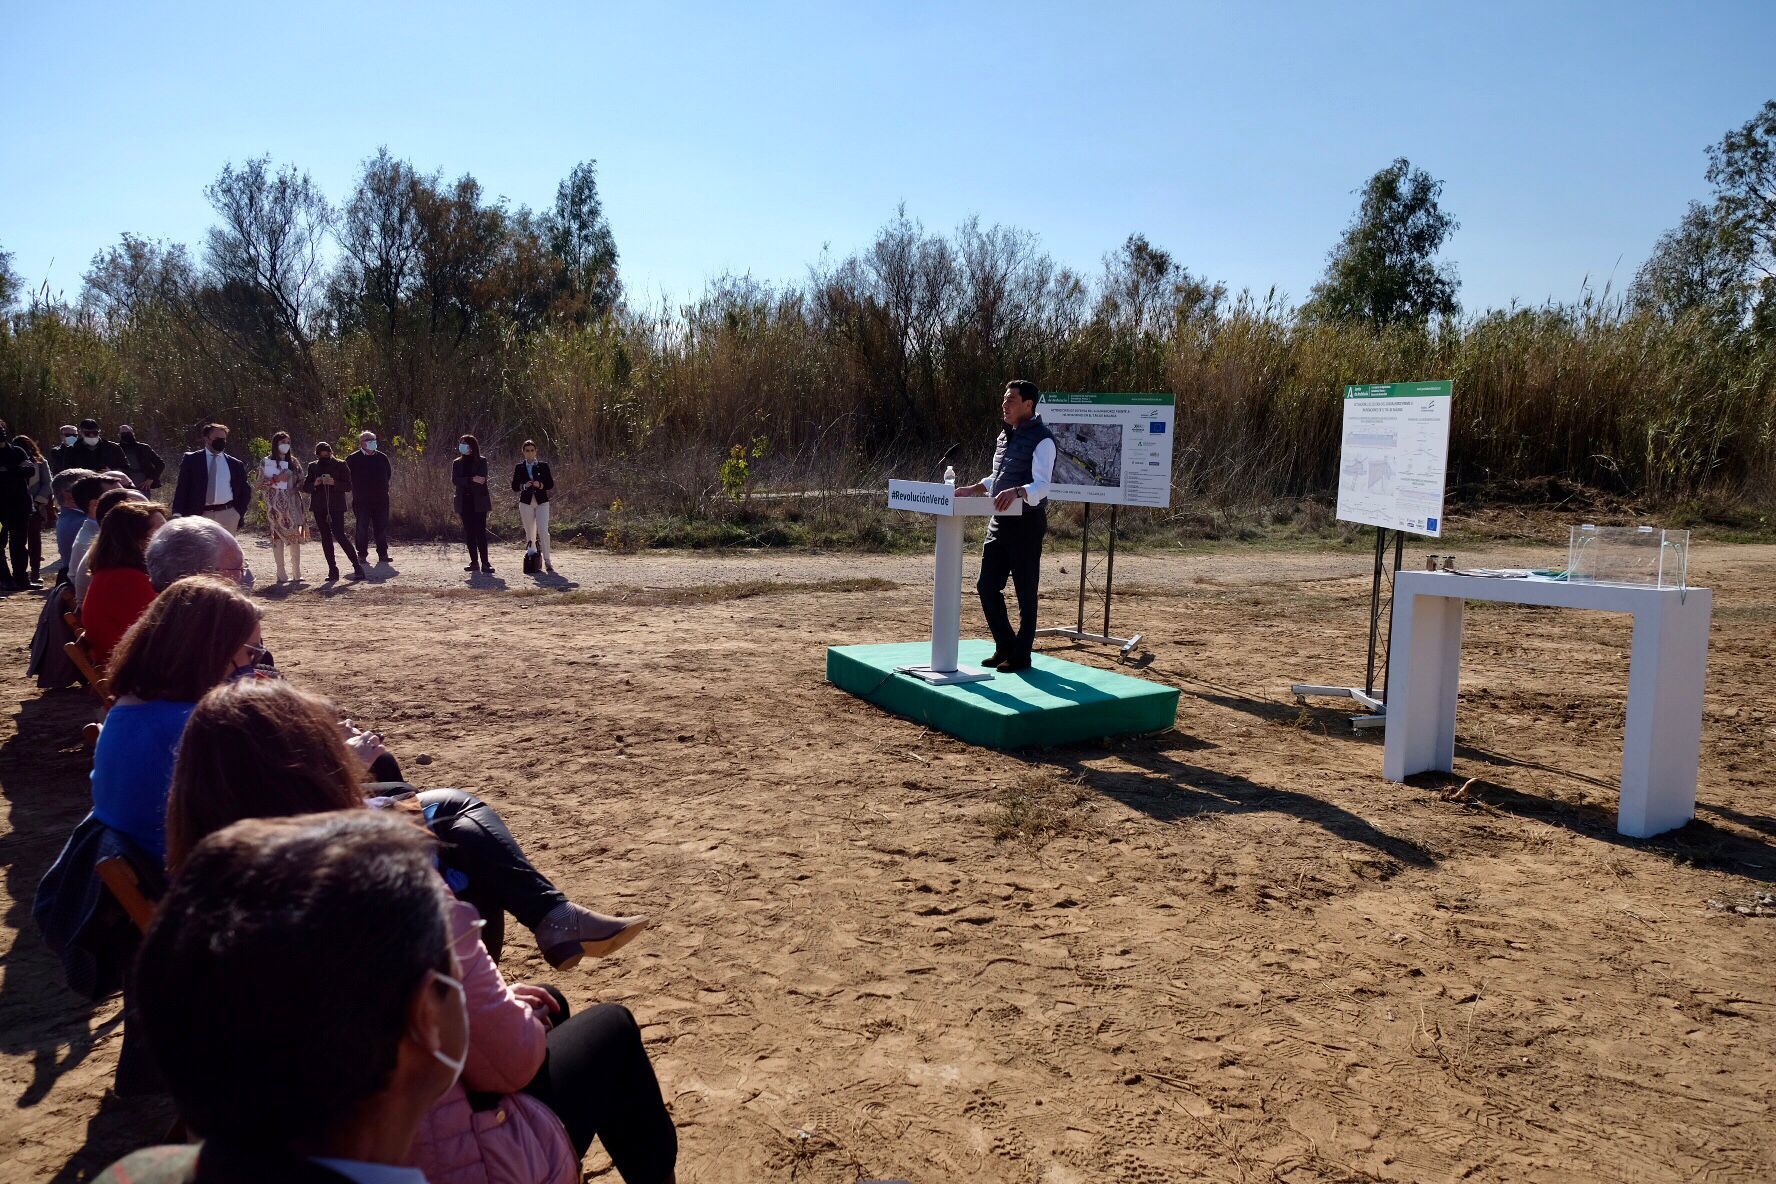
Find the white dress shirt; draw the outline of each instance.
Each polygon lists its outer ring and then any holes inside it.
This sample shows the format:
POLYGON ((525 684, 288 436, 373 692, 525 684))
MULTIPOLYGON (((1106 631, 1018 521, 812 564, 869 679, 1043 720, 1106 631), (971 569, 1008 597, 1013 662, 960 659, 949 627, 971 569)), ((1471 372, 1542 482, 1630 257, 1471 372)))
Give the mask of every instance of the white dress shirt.
MULTIPOLYGON (((1032 479, 1025 484, 1027 504, 1034 506, 1043 502, 1052 483, 1052 474, 1057 452, 1054 442, 1051 438, 1037 442, 1032 457, 1032 479)), ((993 478, 990 474, 980 481, 990 495, 998 492, 994 487, 993 478)))
POLYGON ((224 453, 208 451, 209 472, 208 493, 205 504, 232 504, 234 495, 228 466, 224 453))

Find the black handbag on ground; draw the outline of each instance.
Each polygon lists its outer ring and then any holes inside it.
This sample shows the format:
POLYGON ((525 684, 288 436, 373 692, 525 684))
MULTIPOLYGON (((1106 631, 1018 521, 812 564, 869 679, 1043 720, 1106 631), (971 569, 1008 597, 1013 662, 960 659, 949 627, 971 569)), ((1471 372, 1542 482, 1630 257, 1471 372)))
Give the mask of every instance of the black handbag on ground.
POLYGON ((535 546, 529 546, 525 552, 522 563, 522 570, 525 575, 536 575, 541 569, 542 565, 540 552, 535 546))

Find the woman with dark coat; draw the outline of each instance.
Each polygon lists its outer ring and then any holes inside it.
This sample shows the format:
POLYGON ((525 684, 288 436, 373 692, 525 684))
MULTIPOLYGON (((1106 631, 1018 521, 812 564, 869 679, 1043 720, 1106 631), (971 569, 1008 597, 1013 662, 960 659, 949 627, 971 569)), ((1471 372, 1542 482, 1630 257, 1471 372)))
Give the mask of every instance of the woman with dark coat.
POLYGON ((523 459, 515 465, 510 488, 518 494, 520 518, 526 532, 528 548, 539 551, 542 565, 549 574, 556 574, 550 557, 549 532, 550 492, 555 486, 549 464, 539 460, 537 446, 533 440, 525 440, 522 446, 523 459))
POLYGON ((482 455, 476 436, 465 434, 459 438, 458 457, 453 461, 454 509, 463 522, 464 536, 470 560, 464 571, 492 574, 494 569, 489 560, 486 524, 492 505, 488 485, 488 463, 482 455))

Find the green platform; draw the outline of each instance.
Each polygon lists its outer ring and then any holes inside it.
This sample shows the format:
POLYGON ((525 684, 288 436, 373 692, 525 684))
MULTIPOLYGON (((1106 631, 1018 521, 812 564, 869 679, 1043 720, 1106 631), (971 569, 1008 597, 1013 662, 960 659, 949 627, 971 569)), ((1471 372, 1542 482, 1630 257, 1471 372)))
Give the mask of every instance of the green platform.
MULTIPOLYGON (((892 712, 933 727, 971 743, 1001 749, 1064 745, 1110 736, 1158 731, 1173 725, 1180 693, 1176 688, 1036 653, 1032 669, 979 682, 937 687, 895 669, 929 661, 929 642, 904 643, 834 647, 827 649, 827 678, 832 684, 892 712)), ((958 659, 964 665, 976 665, 991 652, 990 642, 963 640, 958 659)))

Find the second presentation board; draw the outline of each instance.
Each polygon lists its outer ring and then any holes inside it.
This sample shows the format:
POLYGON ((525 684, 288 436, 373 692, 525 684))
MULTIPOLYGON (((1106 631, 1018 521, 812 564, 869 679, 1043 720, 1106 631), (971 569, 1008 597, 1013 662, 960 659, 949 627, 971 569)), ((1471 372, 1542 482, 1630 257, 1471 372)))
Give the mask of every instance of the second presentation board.
POLYGON ((1175 396, 1163 393, 1043 393, 1038 412, 1055 437, 1057 452, 1050 498, 1055 501, 1163 507, 1170 504, 1175 396))

